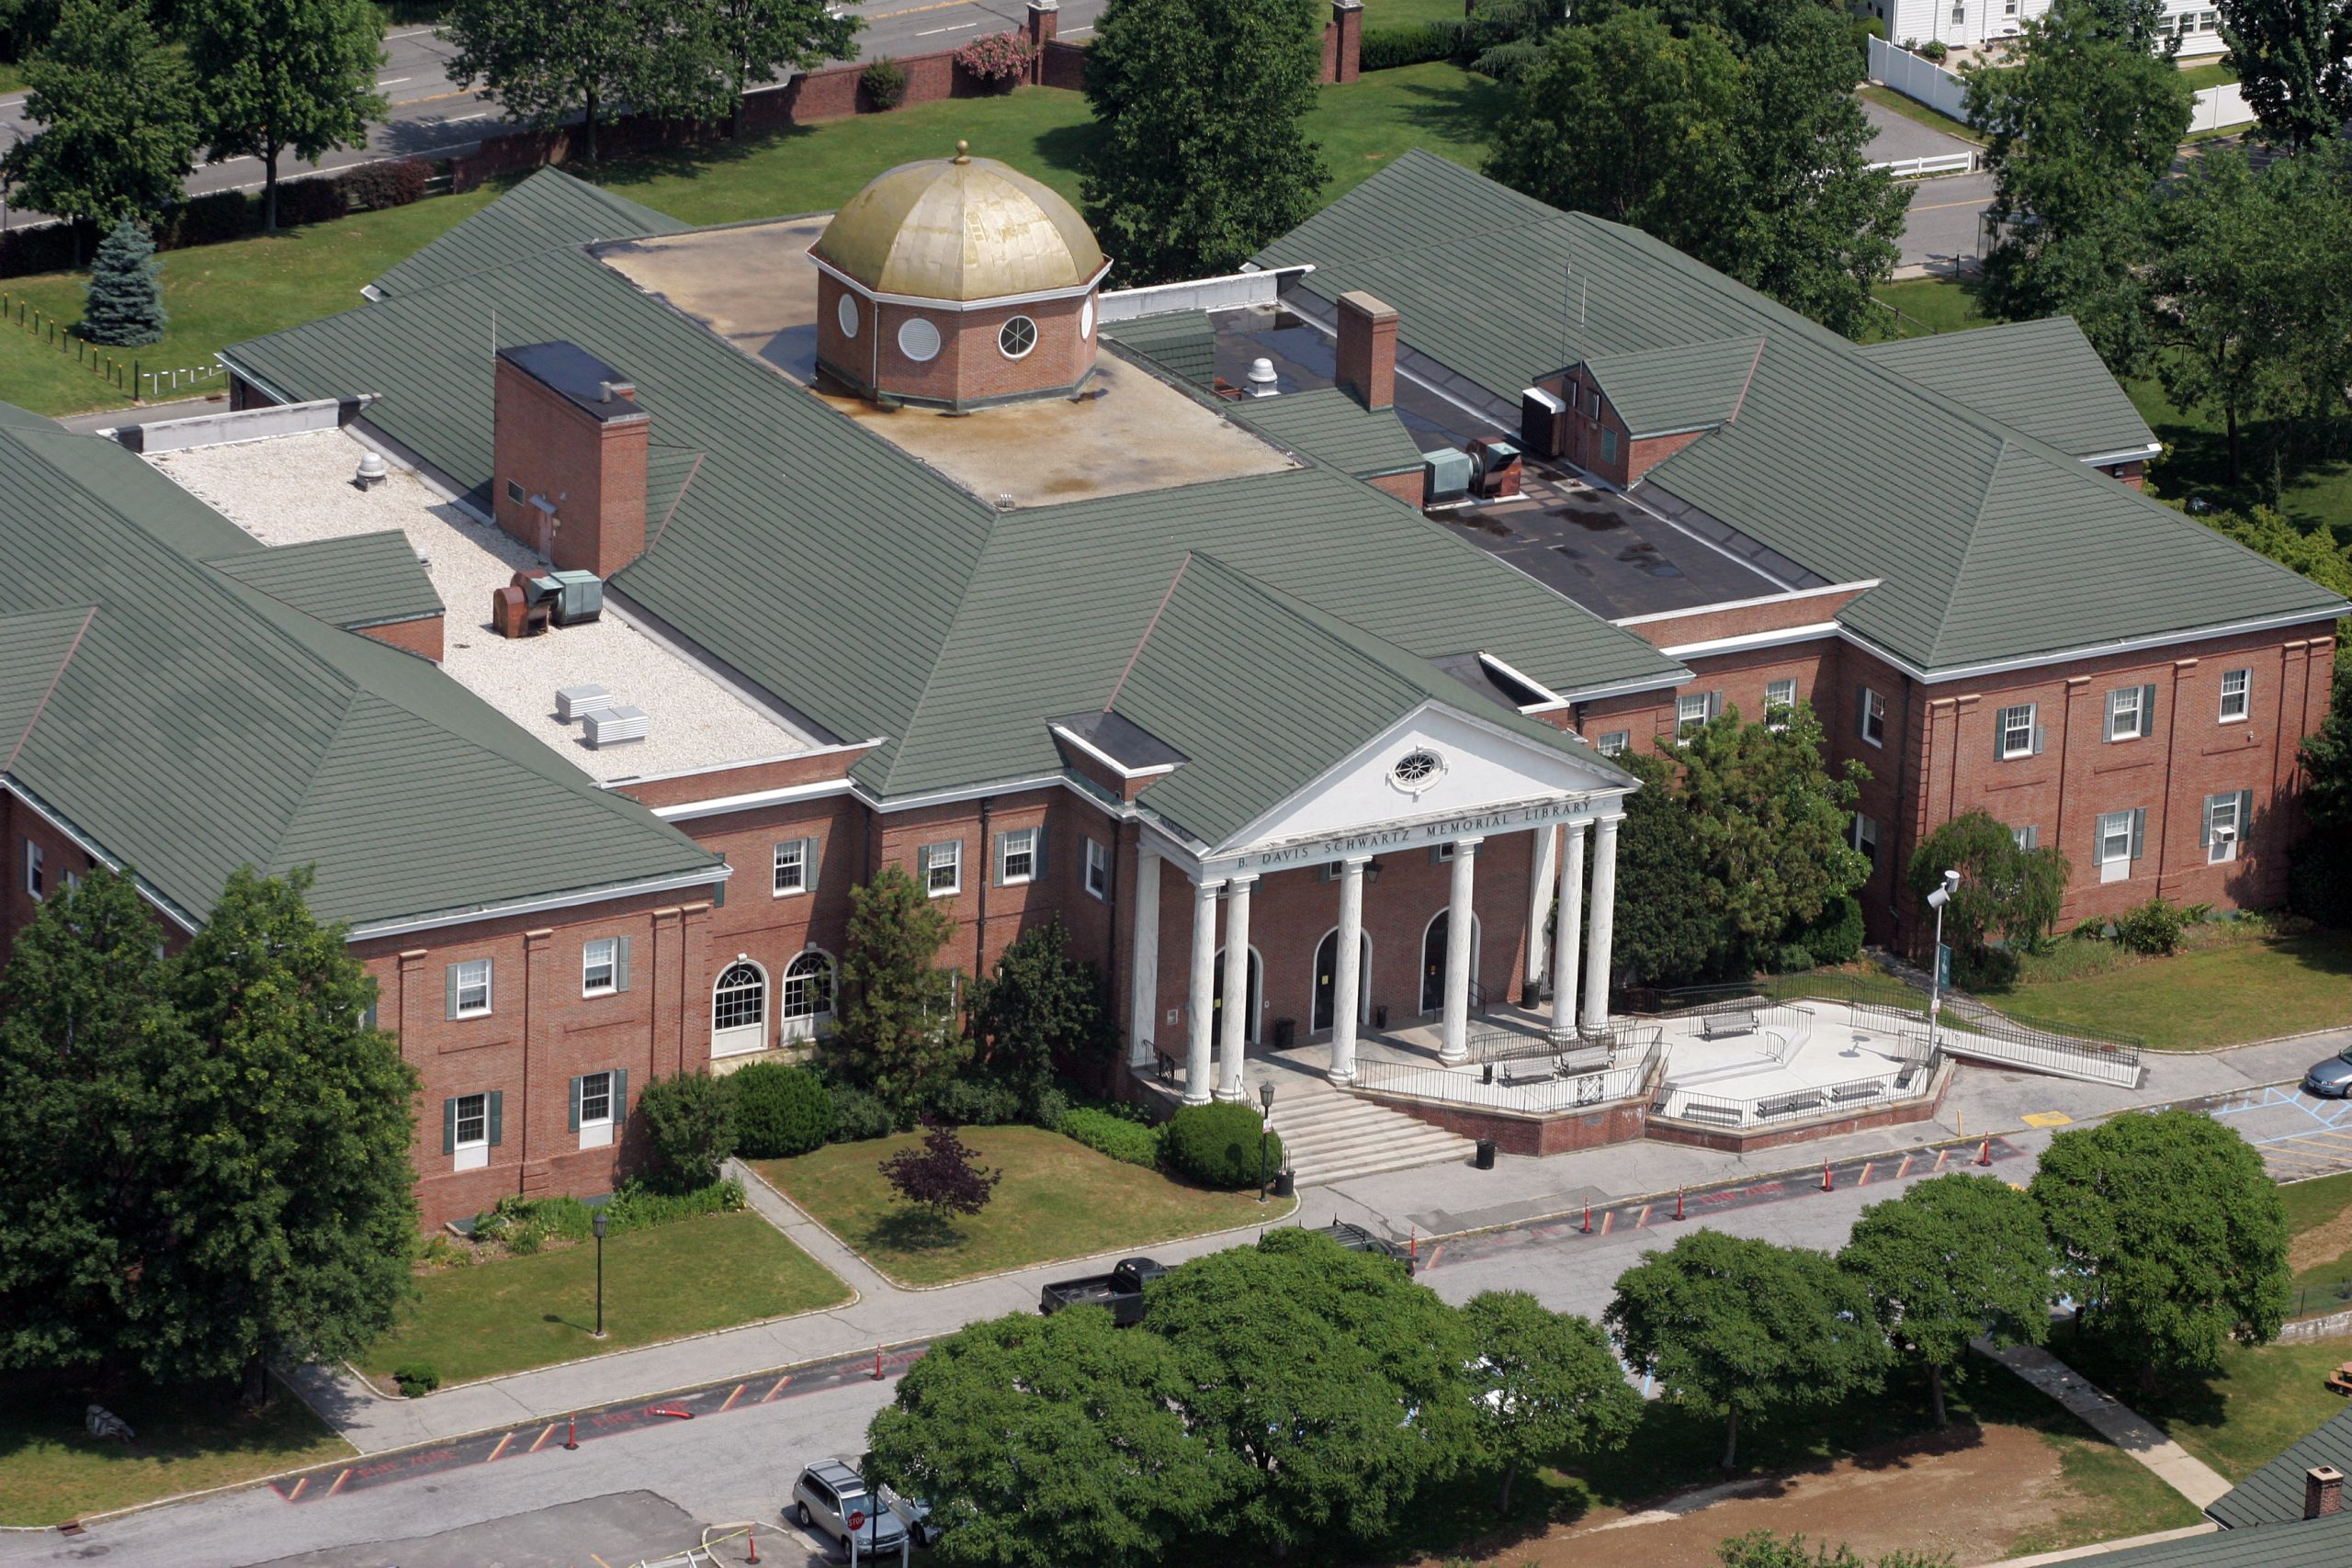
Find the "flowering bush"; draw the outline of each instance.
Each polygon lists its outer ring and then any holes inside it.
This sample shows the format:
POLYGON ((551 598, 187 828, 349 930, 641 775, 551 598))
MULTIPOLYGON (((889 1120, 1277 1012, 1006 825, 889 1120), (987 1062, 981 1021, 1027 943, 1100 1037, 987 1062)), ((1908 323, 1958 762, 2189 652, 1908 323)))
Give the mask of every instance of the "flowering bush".
POLYGON ((985 82, 1015 82, 1025 76, 1036 53, 1024 36, 1013 30, 979 37, 958 49, 955 55, 956 64, 971 76, 985 82))

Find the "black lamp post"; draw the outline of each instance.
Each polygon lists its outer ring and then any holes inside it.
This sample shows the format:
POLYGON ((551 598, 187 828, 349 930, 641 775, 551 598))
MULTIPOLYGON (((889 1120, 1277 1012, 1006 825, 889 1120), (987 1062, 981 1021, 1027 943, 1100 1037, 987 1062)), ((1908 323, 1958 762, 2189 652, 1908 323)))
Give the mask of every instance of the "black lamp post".
POLYGON ((1269 1148, 1271 1127, 1271 1110, 1274 1100, 1275 1090, 1273 1083, 1268 1082, 1261 1085, 1260 1095, 1261 1105, 1261 1204, 1266 1203, 1269 1178, 1269 1148))
POLYGON ((604 1323, 603 1247, 607 1226, 607 1216, 601 1207, 592 1216, 592 1228, 596 1244, 596 1323, 594 1337, 600 1340, 605 1337, 604 1323))

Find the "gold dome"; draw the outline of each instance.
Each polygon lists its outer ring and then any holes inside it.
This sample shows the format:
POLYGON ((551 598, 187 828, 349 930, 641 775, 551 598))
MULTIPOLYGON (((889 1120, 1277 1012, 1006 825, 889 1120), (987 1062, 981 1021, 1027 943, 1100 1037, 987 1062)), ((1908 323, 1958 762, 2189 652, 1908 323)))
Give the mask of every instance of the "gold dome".
POLYGON ((993 159, 971 158, 959 141, 957 157, 905 163, 876 176, 834 215, 811 253, 874 292, 963 302, 1082 287, 1102 269, 1104 258, 1090 229, 1067 201, 1045 185, 993 159))

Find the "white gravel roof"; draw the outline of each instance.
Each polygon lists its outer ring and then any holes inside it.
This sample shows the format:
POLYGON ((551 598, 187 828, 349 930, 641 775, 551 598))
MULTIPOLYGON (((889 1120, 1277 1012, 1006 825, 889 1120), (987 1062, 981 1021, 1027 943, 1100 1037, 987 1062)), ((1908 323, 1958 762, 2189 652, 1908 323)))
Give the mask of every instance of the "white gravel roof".
POLYGON ((281 546, 397 529, 408 536, 447 609, 442 670, 598 780, 606 782, 787 755, 809 749, 811 739, 666 639, 656 640, 606 598, 600 620, 517 640, 496 637, 487 620, 492 594, 521 568, 545 565, 534 553, 455 502, 447 492, 387 453, 390 479, 363 492, 351 482, 368 443, 345 431, 325 431, 162 454, 149 458, 153 467, 266 545, 281 546), (556 719, 557 690, 592 682, 607 688, 616 705, 642 708, 651 722, 648 739, 599 750, 587 747, 582 725, 556 719))

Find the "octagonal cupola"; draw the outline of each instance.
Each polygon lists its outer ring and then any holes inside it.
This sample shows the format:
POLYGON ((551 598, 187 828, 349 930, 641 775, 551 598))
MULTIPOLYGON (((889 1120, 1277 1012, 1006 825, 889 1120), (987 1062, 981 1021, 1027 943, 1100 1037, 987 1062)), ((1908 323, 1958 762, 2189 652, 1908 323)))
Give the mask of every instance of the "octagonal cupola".
POLYGON ((973 157, 960 141, 955 157, 902 164, 876 177, 835 214, 808 254, 819 270, 818 364, 828 377, 876 400, 962 409, 1073 391, 1086 381, 1095 363, 1098 290, 1109 265, 1091 232, 1069 203, 1045 185, 997 161, 973 157))

